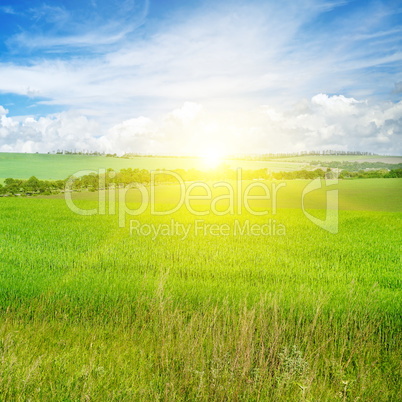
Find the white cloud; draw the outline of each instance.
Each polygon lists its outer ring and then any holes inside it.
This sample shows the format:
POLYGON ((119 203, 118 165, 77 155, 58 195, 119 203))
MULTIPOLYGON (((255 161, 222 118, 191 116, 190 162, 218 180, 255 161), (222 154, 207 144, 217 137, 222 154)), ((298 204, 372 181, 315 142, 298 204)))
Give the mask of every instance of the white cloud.
POLYGON ((124 121, 112 127, 107 134, 99 138, 99 149, 106 152, 122 154, 126 152, 146 153, 149 150, 153 149, 155 145, 155 139, 157 136, 157 129, 154 123, 149 118, 139 117, 124 121))
POLYGON ((65 149, 72 150, 76 149, 83 150, 96 150, 98 145, 96 137, 99 131, 99 125, 95 122, 75 113, 64 112, 62 113, 36 119, 31 117, 19 118, 20 119, 5 116, 1 116, 0 125, 0 151, 9 152, 46 152, 59 149, 65 149))
POLYGON ((96 150, 121 154, 127 152, 175 154, 177 155, 203 153, 209 149, 217 149, 222 152, 231 153, 243 152, 256 153, 329 149, 370 151, 375 153, 398 154, 402 153, 402 101, 396 104, 389 102, 375 104, 342 96, 328 96, 324 94, 318 94, 309 100, 304 99, 290 108, 279 108, 269 105, 242 111, 218 112, 193 102, 186 102, 180 107, 156 119, 144 116, 131 118, 107 127, 98 124, 96 120, 71 112, 66 112, 36 119, 28 117, 18 119, 7 117, 5 108, 0 107, 0 151, 33 152, 45 152, 59 149, 96 150))
POLYGON ((185 102, 182 107, 173 111, 167 115, 165 119, 168 120, 173 119, 171 120, 176 121, 183 125, 187 125, 193 122, 199 115, 203 109, 201 105, 191 102, 185 102))

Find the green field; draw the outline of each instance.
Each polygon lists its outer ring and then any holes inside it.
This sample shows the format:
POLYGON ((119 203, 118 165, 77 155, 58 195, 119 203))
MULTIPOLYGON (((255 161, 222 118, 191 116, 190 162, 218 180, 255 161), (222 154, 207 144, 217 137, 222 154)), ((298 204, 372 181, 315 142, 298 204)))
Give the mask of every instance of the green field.
MULTIPOLYGON (((32 176, 42 179, 54 180, 57 179, 64 179, 81 170, 97 170, 101 168, 106 169, 111 168, 117 171, 126 168, 137 168, 150 170, 163 169, 171 170, 176 169, 197 169, 204 170, 209 168, 202 158, 149 157, 137 157, 128 159, 100 156, 70 155, 46 154, 29 154, 7 153, 0 153, 0 178, 4 179, 9 177, 21 179, 27 179, 32 176)), ((278 161, 268 162, 237 160, 226 160, 225 162, 233 169, 240 167, 244 169, 253 169, 268 168, 274 171, 292 171, 301 169, 306 165, 303 163, 285 162, 278 161)))
MULTIPOLYGON (((211 168, 203 158, 155 157, 136 157, 129 159, 100 156, 72 155, 40 154, 0 153, 0 184, 8 177, 23 179, 27 179, 32 176, 42 180, 51 180, 64 179, 80 171, 106 169, 111 168, 116 171, 127 168, 135 168, 151 170, 162 169, 172 170, 179 169, 190 169, 207 170, 211 168)), ((274 159, 270 161, 226 160, 222 160, 233 169, 239 168, 253 170, 267 168, 274 172, 283 171, 295 171, 311 167, 309 163, 315 161, 328 162, 332 161, 367 162, 381 162, 393 164, 402 163, 402 157, 394 156, 359 156, 328 155, 324 156, 301 156, 288 158, 274 159)))
MULTIPOLYGON (((307 181, 301 180, 289 181, 279 194, 277 214, 259 217, 244 211, 239 215, 195 217, 184 208, 168 216, 152 216, 148 210, 138 217, 126 216, 126 227, 119 228, 117 215, 81 216, 70 212, 61 196, 37 198, 0 198, 0 351, 1 357, 0 394, 4 400, 369 400, 401 400, 401 364, 402 292, 401 257, 402 231, 402 179, 366 179, 339 182, 339 234, 330 234, 311 223, 300 210, 300 195, 307 181), (135 219, 144 224, 170 224, 171 219, 190 226, 199 218, 206 224, 244 224, 248 220, 253 224, 266 224, 270 218, 285 226, 286 234, 262 236, 233 234, 216 236, 211 232, 196 234, 192 229, 184 240, 179 234, 153 236, 130 231, 129 219, 135 219)), ((172 185, 158 187, 158 209, 168 208, 177 201, 178 188, 172 185)), ((306 197, 306 207, 317 216, 324 216, 325 198, 323 191, 317 191, 306 197)), ((85 210, 97 206, 98 193, 82 192, 73 194, 76 204, 85 210)), ((138 208, 139 194, 134 189, 127 198, 129 208, 138 208)), ((255 200, 252 207, 261 211, 265 205, 255 200)), ((205 203, 198 202, 198 210, 205 210, 205 203)))
MULTIPOLYGON (((339 195, 339 209, 348 210, 402 212, 402 180, 398 179, 364 179, 362 180, 340 180, 336 188, 339 195)), ((278 191, 277 203, 279 208, 283 208, 302 209, 301 199, 303 190, 309 181, 307 180, 289 180, 287 181, 268 181, 264 182, 270 190, 273 183, 283 183, 287 184, 278 191)), ((176 205, 180 200, 180 192, 178 186, 170 185, 162 185, 157 187, 155 192, 156 196, 156 201, 170 205, 176 205)), ((326 198, 325 187, 320 190, 315 190, 312 195, 307 195, 305 199, 306 208, 311 209, 318 210, 326 208, 326 198)), ((86 200, 96 202, 99 197, 99 192, 89 192, 85 190, 73 194, 72 198, 75 200, 86 200)), ((141 196, 137 190, 127 192, 126 199, 128 203, 141 203, 141 196)), ((64 193, 51 196, 41 196, 38 198, 49 199, 64 199, 64 193)), ((272 206, 271 200, 266 201, 254 201, 255 205, 260 208, 264 205, 272 206)), ((224 194, 226 192, 217 190, 211 192, 216 196, 224 194)), ((209 202, 197 201, 197 204, 207 207, 209 202)), ((243 189, 253 182, 251 181, 243 181, 243 189)), ((260 191, 256 191, 252 193, 258 195, 263 195, 264 193, 260 191)), ((237 184, 233 182, 234 188, 237 184)))

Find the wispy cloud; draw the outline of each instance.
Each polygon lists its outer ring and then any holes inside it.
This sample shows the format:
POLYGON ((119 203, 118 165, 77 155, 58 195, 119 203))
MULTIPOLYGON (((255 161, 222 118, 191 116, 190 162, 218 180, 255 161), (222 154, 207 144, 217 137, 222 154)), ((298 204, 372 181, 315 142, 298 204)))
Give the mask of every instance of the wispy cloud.
POLYGON ((46 4, 31 8, 25 12, 25 25, 20 27, 20 32, 9 37, 6 42, 9 48, 13 50, 20 49, 27 49, 31 51, 41 50, 47 53, 73 51, 77 48, 94 48, 99 53, 97 47, 117 43, 134 31, 144 23, 149 9, 149 0, 143 0, 139 2, 129 0, 124 2, 116 3, 111 0, 110 5, 115 7, 112 14, 104 14, 100 12, 96 4, 91 12, 80 9, 69 10, 62 6, 54 6, 46 4))
POLYGON ((402 82, 396 82, 394 85, 394 90, 393 92, 397 94, 402 93, 402 82))
POLYGON ((46 53, 63 53, 69 50, 80 48, 86 48, 91 47, 93 51, 95 46, 110 45, 120 41, 132 30, 130 29, 125 30, 109 29, 107 27, 97 33, 93 32, 90 32, 75 36, 49 36, 40 34, 35 36, 33 36, 25 32, 17 34, 7 41, 8 46, 13 46, 29 48, 31 51, 41 49, 46 53))
POLYGON ((16 12, 12 6, 6 5, 8 6, 0 6, 0 13, 10 14, 11 15, 15 15, 16 13, 16 12))

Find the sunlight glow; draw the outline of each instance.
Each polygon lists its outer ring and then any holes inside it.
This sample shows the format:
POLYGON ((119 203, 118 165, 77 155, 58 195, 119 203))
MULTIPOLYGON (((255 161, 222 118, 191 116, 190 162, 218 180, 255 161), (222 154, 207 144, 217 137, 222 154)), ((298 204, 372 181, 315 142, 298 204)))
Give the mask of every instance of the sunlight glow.
POLYGON ((204 158, 204 163, 206 167, 213 169, 217 168, 222 162, 222 154, 219 150, 211 148, 206 151, 202 154, 203 160, 204 158))

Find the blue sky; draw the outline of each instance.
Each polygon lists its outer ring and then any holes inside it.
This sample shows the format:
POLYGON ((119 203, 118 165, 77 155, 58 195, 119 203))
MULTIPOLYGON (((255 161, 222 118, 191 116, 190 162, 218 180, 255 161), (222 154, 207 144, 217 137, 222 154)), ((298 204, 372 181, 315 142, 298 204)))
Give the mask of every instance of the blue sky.
POLYGON ((400 153, 402 113, 402 5, 401 1, 305 0, 298 1, 122 0, 14 1, 0 0, 0 151, 46 151, 63 147, 107 150, 170 153, 190 153, 199 148, 216 148, 233 152, 246 152, 320 149, 329 147, 400 153))

